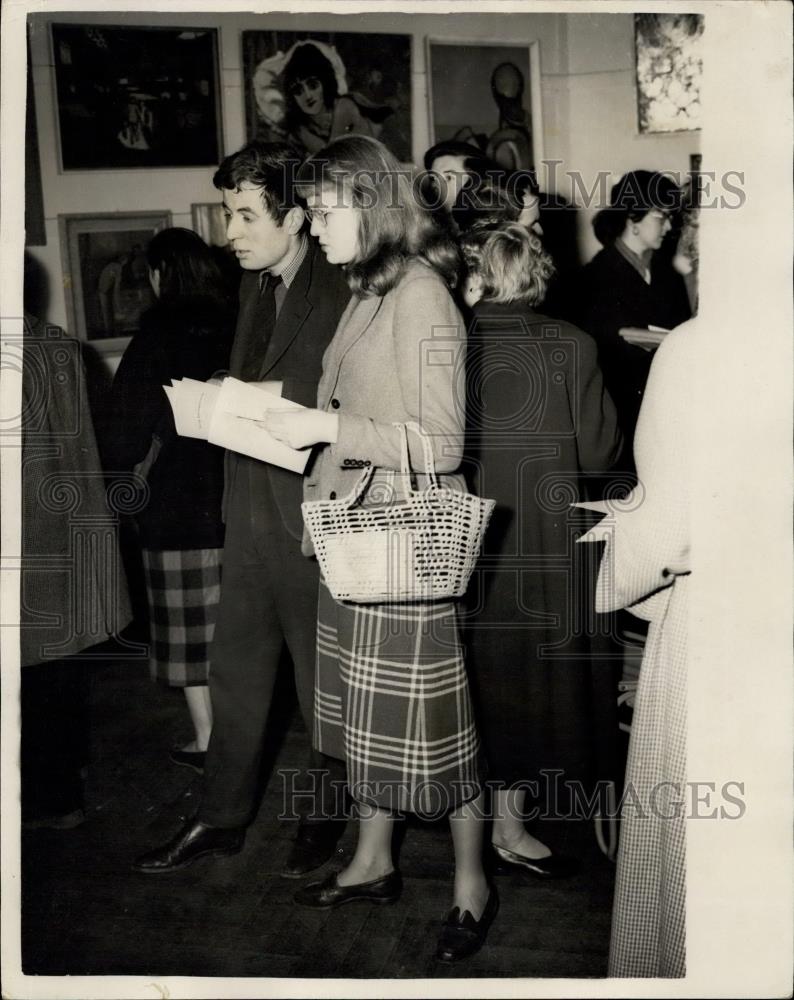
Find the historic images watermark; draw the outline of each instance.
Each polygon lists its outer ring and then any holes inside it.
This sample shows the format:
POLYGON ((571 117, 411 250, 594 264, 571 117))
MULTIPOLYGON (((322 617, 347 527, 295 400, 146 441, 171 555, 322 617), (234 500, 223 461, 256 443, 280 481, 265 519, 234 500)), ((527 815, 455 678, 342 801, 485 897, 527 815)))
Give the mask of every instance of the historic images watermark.
MULTIPOLYGON (((747 813, 745 782, 740 780, 722 781, 694 780, 683 782, 661 781, 639 788, 630 781, 625 784, 620 796, 616 797, 613 783, 602 779, 588 789, 581 781, 566 779, 561 769, 540 769, 538 778, 522 782, 516 787, 524 790, 531 805, 516 818, 527 821, 544 820, 572 821, 631 817, 642 821, 661 820, 739 820, 747 813)), ((508 789, 504 782, 487 781, 480 785, 438 783, 430 779, 415 784, 398 780, 391 782, 360 782, 352 789, 343 781, 322 781, 327 772, 320 770, 305 772, 290 768, 278 770, 281 787, 280 820, 319 820, 328 815, 351 816, 354 802, 375 802, 398 815, 416 811, 416 802, 426 803, 421 812, 426 819, 441 819, 462 802, 475 800, 481 787, 487 794, 477 801, 478 818, 485 820, 499 819, 499 802, 513 802, 512 797, 493 794, 508 789)))

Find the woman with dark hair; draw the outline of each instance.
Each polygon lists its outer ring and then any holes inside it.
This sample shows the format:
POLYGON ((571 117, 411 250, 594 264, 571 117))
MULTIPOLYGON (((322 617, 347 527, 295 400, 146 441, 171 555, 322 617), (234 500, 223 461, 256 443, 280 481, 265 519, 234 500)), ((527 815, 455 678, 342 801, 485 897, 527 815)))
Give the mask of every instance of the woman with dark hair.
POLYGON ((594 666, 587 629, 569 630, 584 608, 577 599, 586 577, 566 510, 582 493, 584 475, 606 472, 619 455, 620 441, 615 408, 604 387, 592 338, 575 327, 536 312, 553 272, 553 264, 538 238, 516 222, 477 227, 460 237, 467 272, 462 295, 473 312, 467 351, 467 424, 465 459, 474 492, 497 500, 483 546, 483 563, 470 587, 465 627, 468 667, 494 796, 492 842, 497 864, 545 879, 569 874, 573 865, 527 831, 523 817, 543 800, 544 774, 557 773, 564 789, 577 782, 588 788, 614 774, 608 747, 615 742, 614 687, 603 664, 594 666))
POLYGON ((283 83, 286 100, 288 133, 298 146, 311 154, 318 152, 329 140, 345 134, 377 136, 380 132, 380 125, 392 112, 392 108, 375 104, 359 93, 340 93, 340 84, 346 89, 343 67, 337 56, 338 70, 321 49, 322 42, 299 42, 293 49, 284 68, 283 83))
MULTIPOLYGON (((388 470, 400 470, 402 433, 398 425, 418 423, 429 439, 442 484, 462 488, 462 478, 455 475, 463 452, 464 385, 462 321, 448 290, 458 271, 458 253, 412 196, 411 181, 382 143, 364 136, 338 139, 305 164, 297 178, 306 191, 312 230, 330 262, 343 267, 354 295, 325 354, 316 410, 268 414, 265 424, 272 433, 295 448, 322 444, 303 492, 308 501, 347 495, 367 466, 376 467, 361 503, 401 501, 406 486, 388 470)), ((342 871, 297 892, 297 903, 323 909, 358 899, 392 903, 400 895, 401 879, 393 864, 391 846, 394 812, 406 810, 424 816, 449 812, 456 859, 454 906, 443 926, 436 955, 443 961, 457 961, 479 949, 498 907, 495 891, 488 886, 482 866, 479 748, 453 601, 361 604, 338 603, 320 583, 314 741, 319 750, 346 761, 349 789, 360 813, 359 840, 352 860, 342 871)), ((410 456, 420 491, 428 483, 426 462, 418 435, 410 431, 410 456)), ((304 552, 313 553, 308 535, 304 552)))
POLYGON ((596 338, 606 384, 616 404, 625 440, 625 460, 631 466, 631 444, 655 345, 650 343, 649 328, 671 329, 690 317, 691 311, 683 278, 673 270, 668 254, 660 251, 666 236, 672 228, 681 207, 682 191, 662 172, 634 171, 624 175, 612 188, 609 207, 595 217, 596 233, 605 246, 583 270, 578 299, 578 323, 596 338))
POLYGON ((150 282, 158 302, 142 316, 141 329, 124 353, 113 383, 109 449, 110 473, 136 471, 148 481, 148 501, 135 517, 147 588, 151 637, 150 664, 153 679, 184 690, 195 734, 194 740, 171 752, 171 761, 201 771, 212 724, 208 684, 208 650, 212 637, 220 591, 221 555, 224 534, 221 513, 223 482, 223 451, 207 442, 178 436, 163 385, 183 377, 204 381, 227 366, 234 329, 234 314, 221 273, 207 245, 192 231, 174 227, 157 233, 147 248, 150 282))

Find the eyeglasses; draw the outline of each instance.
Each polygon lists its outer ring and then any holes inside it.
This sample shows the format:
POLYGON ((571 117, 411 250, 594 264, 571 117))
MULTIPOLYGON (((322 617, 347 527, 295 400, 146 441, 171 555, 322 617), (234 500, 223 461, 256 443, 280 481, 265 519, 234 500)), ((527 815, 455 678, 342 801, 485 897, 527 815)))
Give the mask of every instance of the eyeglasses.
POLYGON ((327 217, 331 209, 323 208, 316 207, 316 208, 305 208, 305 214, 310 223, 316 220, 324 226, 327 225, 327 217))

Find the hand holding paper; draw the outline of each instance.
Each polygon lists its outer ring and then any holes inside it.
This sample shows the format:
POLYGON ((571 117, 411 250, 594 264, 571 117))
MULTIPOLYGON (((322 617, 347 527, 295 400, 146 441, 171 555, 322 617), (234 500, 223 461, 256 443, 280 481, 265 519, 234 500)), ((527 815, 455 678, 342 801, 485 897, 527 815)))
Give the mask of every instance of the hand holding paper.
POLYGON ((300 405, 266 391, 254 384, 245 383, 233 378, 226 378, 220 387, 188 379, 172 381, 172 387, 163 386, 173 410, 177 431, 182 436, 198 437, 230 450, 301 473, 305 468, 309 455, 308 450, 299 450, 275 438, 265 427, 264 418, 271 409, 295 411, 305 410, 300 405))
POLYGON ((338 435, 338 415, 316 409, 304 409, 298 412, 274 408, 269 410, 265 417, 262 425, 278 440, 295 449, 301 449, 319 443, 336 442, 338 435))

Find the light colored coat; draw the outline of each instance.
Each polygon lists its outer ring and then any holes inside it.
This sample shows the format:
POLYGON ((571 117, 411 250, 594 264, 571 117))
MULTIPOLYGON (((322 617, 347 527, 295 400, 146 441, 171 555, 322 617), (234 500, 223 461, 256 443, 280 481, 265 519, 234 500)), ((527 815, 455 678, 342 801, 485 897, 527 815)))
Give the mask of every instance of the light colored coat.
POLYGON ((668 335, 654 357, 637 427, 634 452, 640 483, 618 509, 588 533, 586 540, 606 540, 596 597, 596 610, 604 612, 623 607, 650 623, 635 700, 626 773, 627 806, 623 809, 609 957, 609 975, 625 977, 679 977, 685 975, 686 849, 685 818, 687 657, 690 525, 690 501, 693 377, 698 362, 696 321, 690 321, 668 335))
MULTIPOLYGON (((368 487, 367 498, 383 497, 388 470, 399 470, 401 433, 394 423, 417 422, 431 438, 435 467, 445 485, 464 490, 463 477, 448 475, 456 471, 462 458, 465 414, 465 337, 463 321, 442 279, 428 266, 417 261, 409 264, 397 285, 383 297, 352 298, 323 357, 323 372, 318 388, 318 408, 340 415, 338 441, 323 448, 304 482, 304 500, 341 498, 351 491, 367 467, 378 467, 368 487)), ((416 435, 409 433, 411 467, 419 473, 426 471, 422 450, 416 435)), ((396 499, 405 494, 400 476, 394 482, 396 499)), ((311 541, 304 532, 303 552, 312 555, 311 541)), ((416 476, 419 490, 426 484, 426 476, 416 476)))

